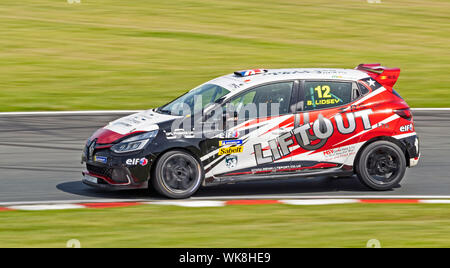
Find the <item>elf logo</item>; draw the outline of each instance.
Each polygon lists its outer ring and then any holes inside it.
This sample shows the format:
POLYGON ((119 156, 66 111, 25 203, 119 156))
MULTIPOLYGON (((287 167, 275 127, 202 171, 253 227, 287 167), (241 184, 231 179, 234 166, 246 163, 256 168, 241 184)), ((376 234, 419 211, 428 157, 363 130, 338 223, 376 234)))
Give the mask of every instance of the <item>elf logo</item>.
POLYGON ((125 163, 130 166, 134 166, 138 165, 145 166, 148 164, 148 159, 144 158, 136 158, 132 159, 127 159, 125 163))
POLYGON ((406 132, 413 131, 413 125, 411 124, 407 125, 405 125, 400 127, 400 132, 406 132))

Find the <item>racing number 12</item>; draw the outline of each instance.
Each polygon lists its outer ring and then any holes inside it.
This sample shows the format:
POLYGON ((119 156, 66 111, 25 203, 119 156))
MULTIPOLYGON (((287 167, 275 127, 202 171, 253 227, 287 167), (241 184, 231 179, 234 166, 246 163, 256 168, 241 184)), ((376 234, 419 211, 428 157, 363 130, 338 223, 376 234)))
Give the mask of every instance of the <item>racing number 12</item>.
POLYGON ((313 90, 317 91, 319 100, 320 99, 323 98, 331 98, 330 91, 330 87, 325 85, 323 86, 318 86, 313 90))

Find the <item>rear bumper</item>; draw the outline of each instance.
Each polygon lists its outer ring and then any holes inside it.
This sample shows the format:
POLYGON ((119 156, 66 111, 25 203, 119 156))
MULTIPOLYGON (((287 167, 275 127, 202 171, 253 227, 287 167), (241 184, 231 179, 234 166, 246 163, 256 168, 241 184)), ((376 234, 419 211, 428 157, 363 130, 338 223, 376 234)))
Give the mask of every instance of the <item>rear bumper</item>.
POLYGON ((399 140, 403 146, 406 152, 405 153, 407 157, 407 161, 409 158, 409 162, 407 163, 409 167, 413 167, 418 165, 420 158, 420 144, 418 136, 414 133, 413 134, 413 135, 403 138, 399 140))
POLYGON ((418 165, 420 157, 420 153, 419 152, 419 156, 414 158, 410 158, 409 165, 409 167, 414 167, 418 165))

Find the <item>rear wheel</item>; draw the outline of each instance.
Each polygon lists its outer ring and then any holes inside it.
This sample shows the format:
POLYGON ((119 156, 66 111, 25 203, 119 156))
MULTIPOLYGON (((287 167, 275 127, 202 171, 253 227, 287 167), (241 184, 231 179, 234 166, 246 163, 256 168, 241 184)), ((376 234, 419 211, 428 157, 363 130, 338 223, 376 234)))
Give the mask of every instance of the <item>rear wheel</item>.
POLYGON ((404 154, 400 147, 391 142, 385 141, 376 141, 364 148, 356 165, 356 172, 361 182, 372 189, 380 191, 389 190, 398 185, 403 178, 406 170, 406 162, 404 154))
POLYGON ((195 157, 188 153, 180 150, 174 150, 166 153, 157 161, 152 180, 153 188, 159 193, 167 197, 176 199, 187 198, 194 194, 200 188, 204 175, 204 171, 199 162, 195 157))

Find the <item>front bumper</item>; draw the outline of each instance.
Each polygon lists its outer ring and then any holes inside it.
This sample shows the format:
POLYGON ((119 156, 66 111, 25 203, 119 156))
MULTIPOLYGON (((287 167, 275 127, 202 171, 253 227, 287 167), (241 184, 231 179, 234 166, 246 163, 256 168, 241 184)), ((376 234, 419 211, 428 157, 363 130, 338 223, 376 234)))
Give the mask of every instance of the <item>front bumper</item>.
POLYGON ((144 152, 139 152, 132 154, 117 155, 111 152, 109 148, 97 147, 91 154, 87 154, 86 149, 82 156, 82 163, 86 166, 82 173, 82 182, 89 186, 106 189, 138 189, 147 188, 152 164, 155 159, 155 156, 151 154, 146 156, 144 152))
POLYGON ((89 173, 89 171, 83 171, 82 174, 82 182, 86 185, 93 187, 102 189, 115 190, 119 190, 140 189, 144 189, 148 187, 148 181, 140 182, 141 183, 132 182, 130 179, 128 182, 124 183, 118 183, 111 180, 111 178, 104 177, 97 174, 89 173))

